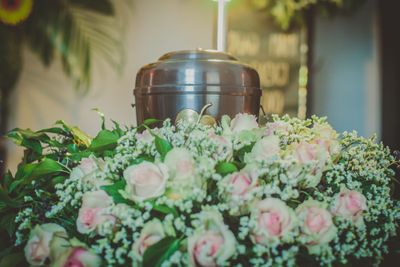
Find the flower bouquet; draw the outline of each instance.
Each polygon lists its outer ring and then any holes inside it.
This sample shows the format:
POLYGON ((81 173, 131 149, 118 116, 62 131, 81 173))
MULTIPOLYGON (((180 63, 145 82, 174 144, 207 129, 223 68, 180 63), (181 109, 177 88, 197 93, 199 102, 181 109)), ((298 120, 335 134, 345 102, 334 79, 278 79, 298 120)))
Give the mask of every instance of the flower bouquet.
POLYGON ((396 236, 400 218, 399 203, 391 197, 393 166, 399 163, 383 145, 359 136, 355 132, 339 134, 322 118, 301 119, 275 116, 265 125, 259 126, 254 115, 238 114, 235 118, 223 117, 219 125, 207 125, 179 120, 175 126, 167 119, 160 128, 150 128, 158 120, 148 119, 141 126, 121 128, 115 121, 113 129, 106 130, 103 117, 102 130, 93 138, 60 120, 55 127, 36 131, 16 129, 7 134, 14 142, 26 148, 23 159, 14 176, 10 172, 1 180, 0 203, 2 238, 0 266, 108 266, 334 266, 358 263, 377 266, 389 250, 389 239, 396 236))

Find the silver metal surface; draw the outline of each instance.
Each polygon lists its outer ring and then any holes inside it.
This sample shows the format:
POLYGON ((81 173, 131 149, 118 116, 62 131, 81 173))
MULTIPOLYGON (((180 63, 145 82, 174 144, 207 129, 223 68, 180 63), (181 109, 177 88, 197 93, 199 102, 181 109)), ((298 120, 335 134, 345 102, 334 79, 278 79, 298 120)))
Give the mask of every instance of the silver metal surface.
POLYGON ((218 120, 226 114, 232 117, 241 111, 258 116, 259 112, 261 91, 258 73, 251 67, 241 63, 231 56, 225 53, 207 50, 188 50, 169 53, 161 57, 157 62, 146 65, 140 69, 136 77, 136 85, 134 90, 138 125, 148 118, 164 119, 170 118, 174 121, 177 114, 184 109, 191 109, 198 112, 208 103, 212 103, 211 107, 205 112, 218 120))

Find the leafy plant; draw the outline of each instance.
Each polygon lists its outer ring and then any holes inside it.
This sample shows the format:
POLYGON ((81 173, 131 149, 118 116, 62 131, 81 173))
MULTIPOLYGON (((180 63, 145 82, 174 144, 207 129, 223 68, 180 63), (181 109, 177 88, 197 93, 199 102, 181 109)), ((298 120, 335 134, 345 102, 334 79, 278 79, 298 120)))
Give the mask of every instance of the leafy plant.
MULTIPOLYGON (((102 133, 93 138, 89 136, 78 128, 70 125, 62 121, 58 121, 54 127, 38 131, 24 130, 15 128, 6 135, 16 144, 25 148, 23 158, 15 174, 8 172, 0 182, 0 240, 0 267, 7 266, 26 266, 22 256, 15 252, 22 251, 13 249, 15 243, 14 234, 17 226, 15 222, 18 211, 25 207, 27 198, 31 199, 30 204, 37 220, 44 218, 46 210, 56 202, 55 191, 55 185, 64 182, 69 177, 71 169, 79 163, 81 159, 90 155, 101 156, 105 154, 112 154, 119 138, 121 129, 117 123, 113 129, 103 129, 100 133, 107 132, 107 139, 102 133), (39 197, 38 192, 45 192, 46 198, 39 197), (111 140, 108 136, 116 137, 111 140)), ((54 222, 70 225, 73 230, 75 225, 74 218, 67 209, 62 215, 57 217, 54 222)), ((112 188, 106 191, 114 192, 112 188)))
POLYGON ((305 18, 310 10, 315 10, 319 13, 324 15, 347 14, 353 12, 365 2, 365 0, 250 0, 254 8, 261 11, 268 12, 280 27, 285 30, 287 29, 295 23, 301 23, 305 21, 305 18))
MULTIPOLYGON (((4 135, 7 129, 7 123, 10 93, 14 88, 21 72, 23 65, 22 51, 26 46, 37 55, 44 65, 49 66, 57 57, 61 60, 64 72, 74 82, 75 88, 87 90, 90 86, 93 57, 101 57, 116 69, 120 69, 122 65, 123 53, 118 31, 116 31, 116 22, 114 6, 110 0, 40 0, 34 1, 30 0, 16 1, 0 1, 0 115, 0 136, 4 135)), ((0 146, 0 160, 5 160, 5 148, 0 146)))

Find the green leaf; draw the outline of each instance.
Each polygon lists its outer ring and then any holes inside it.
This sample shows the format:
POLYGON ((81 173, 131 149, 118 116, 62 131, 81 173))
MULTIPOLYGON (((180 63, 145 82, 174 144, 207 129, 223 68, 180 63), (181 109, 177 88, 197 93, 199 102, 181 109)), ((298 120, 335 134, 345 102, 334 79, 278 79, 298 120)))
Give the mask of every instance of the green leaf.
POLYGON ((113 120, 111 120, 114 125, 114 129, 113 132, 117 134, 120 137, 122 137, 125 133, 121 128, 118 122, 117 122, 113 120))
POLYGON ((164 214, 173 214, 175 218, 176 217, 178 216, 178 213, 175 208, 172 208, 166 205, 157 205, 153 203, 153 210, 157 211, 164 214))
POLYGON ((134 203, 133 202, 129 200, 124 198, 119 192, 120 190, 124 190, 126 185, 126 184, 125 180, 121 180, 111 185, 105 185, 100 187, 100 189, 104 190, 110 197, 112 197, 115 203, 122 203, 130 205, 134 205, 134 203))
POLYGON ((2 215, 0 219, 0 228, 1 228, 7 231, 8 234, 11 238, 14 234, 15 230, 15 219, 16 215, 12 213, 7 213, 9 214, 2 215))
POLYGON ((238 171, 236 165, 230 162, 221 162, 217 164, 216 168, 216 172, 222 175, 225 175, 238 171))
POLYGON ((11 130, 13 131, 8 132, 6 136, 10 139, 16 144, 27 148, 30 149, 39 155, 43 154, 42 153, 42 147, 41 142, 48 142, 50 139, 48 135, 42 132, 34 132, 29 129, 24 130, 16 128, 17 129, 11 130))
POLYGON ((149 266, 160 267, 164 261, 168 260, 172 254, 176 252, 179 248, 182 239, 178 239, 174 237, 166 237, 161 240, 155 244, 146 249, 143 256, 143 266, 149 266))
POLYGON ((106 150, 110 150, 116 147, 119 136, 116 134, 108 130, 103 130, 98 133, 98 134, 93 140, 89 148, 92 151, 97 152, 101 152, 106 150))
POLYGON ((82 145, 86 147, 89 147, 92 141, 92 138, 87 134, 77 127, 69 125, 62 120, 59 120, 55 123, 61 125, 62 125, 66 130, 70 132, 74 139, 74 141, 78 146, 82 145))
POLYGON ((145 119, 143 123, 137 127, 137 130, 140 132, 146 129, 149 129, 150 131, 150 126, 156 124, 160 122, 162 122, 162 120, 155 119, 151 118, 147 118, 149 119, 145 119))
POLYGON ((23 146, 30 149, 39 155, 43 154, 42 153, 42 146, 40 142, 40 141, 32 139, 25 139, 25 137, 22 141, 21 146, 23 146))
POLYGON ((8 193, 4 188, 0 187, 0 203, 3 203, 8 206, 13 207, 18 207, 22 205, 23 204, 19 202, 15 200, 14 200, 10 197, 8 193))
POLYGON ((37 131, 37 133, 50 133, 63 135, 67 135, 67 132, 63 129, 59 127, 50 127, 52 128, 48 128, 37 131))
POLYGON ((15 253, 9 254, 1 258, 0 265, 0 267, 11 267, 24 266, 28 266, 25 264, 21 264, 25 262, 25 257, 23 253, 21 252, 17 252, 15 253))
POLYGON ((15 190, 18 186, 23 185, 29 184, 29 183, 36 178, 65 171, 63 166, 58 162, 52 159, 48 158, 44 158, 41 162, 37 163, 25 164, 20 167, 17 172, 16 175, 17 180, 11 183, 9 190, 11 192, 15 190))
POLYGON ((104 130, 106 129, 105 124, 105 116, 103 112, 102 112, 97 108, 93 108, 92 110, 97 112, 101 119, 101 129, 104 130))
POLYGON ((53 187, 57 184, 64 182, 67 177, 63 176, 57 176, 51 179, 51 187, 53 187))
POLYGON ((144 125, 149 126, 153 124, 155 124, 159 122, 160 122, 162 121, 158 119, 148 118, 149 119, 145 119, 143 123, 144 125))
POLYGON ((86 158, 93 154, 91 151, 84 150, 86 151, 76 152, 78 153, 73 153, 70 157, 71 159, 75 161, 79 161, 83 158, 86 158))
POLYGON ((139 157, 134 159, 135 160, 130 161, 130 165, 136 165, 141 163, 145 161, 152 162, 154 162, 154 158, 149 156, 143 156, 139 157))
POLYGON ((39 164, 37 163, 30 163, 26 164, 20 164, 16 173, 14 183, 19 180, 21 180, 26 177, 30 176, 32 172, 36 167, 39 164))
POLYGON ((254 143, 251 144, 243 147, 235 153, 236 158, 240 161, 243 162, 244 162, 244 157, 246 153, 250 153, 254 145, 254 143))
POLYGON ((3 180, 3 182, 2 180, 4 186, 6 187, 4 188, 8 188, 8 187, 14 179, 14 178, 11 172, 10 171, 6 171, 8 172, 4 175, 3 180))
POLYGON ((160 154, 162 159, 164 159, 167 153, 172 149, 172 145, 166 140, 156 135, 155 138, 155 145, 157 150, 160 154))
POLYGON ((45 159, 40 162, 39 162, 32 172, 30 177, 36 178, 37 177, 46 175, 60 172, 64 170, 64 167, 58 162, 52 159, 48 158, 43 158, 45 159))
POLYGON ((11 138, 16 137, 14 136, 18 135, 23 138, 40 140, 40 139, 44 138, 47 139, 49 138, 45 133, 41 132, 35 132, 29 129, 23 129, 15 128, 5 135, 11 138))

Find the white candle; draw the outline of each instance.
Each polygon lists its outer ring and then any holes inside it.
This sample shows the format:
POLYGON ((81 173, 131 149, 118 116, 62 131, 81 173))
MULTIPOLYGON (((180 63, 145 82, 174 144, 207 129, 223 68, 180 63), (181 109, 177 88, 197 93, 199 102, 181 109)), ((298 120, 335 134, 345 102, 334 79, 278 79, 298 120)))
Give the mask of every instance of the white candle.
POLYGON ((217 37, 217 50, 219 51, 223 51, 225 50, 226 40, 226 32, 225 13, 225 8, 226 0, 218 0, 218 18, 217 37))

